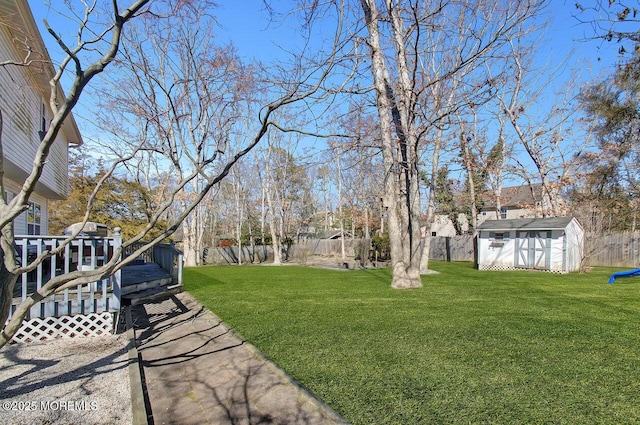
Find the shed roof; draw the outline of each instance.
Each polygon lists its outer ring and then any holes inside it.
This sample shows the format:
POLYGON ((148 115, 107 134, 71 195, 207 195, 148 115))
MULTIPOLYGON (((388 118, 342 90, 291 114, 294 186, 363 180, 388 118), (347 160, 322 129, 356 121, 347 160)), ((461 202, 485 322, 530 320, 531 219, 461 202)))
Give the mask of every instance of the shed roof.
POLYGON ((556 217, 552 218, 525 218, 515 219, 493 220, 488 220, 482 223, 477 230, 494 231, 521 230, 558 230, 565 229, 574 218, 572 217, 556 217))

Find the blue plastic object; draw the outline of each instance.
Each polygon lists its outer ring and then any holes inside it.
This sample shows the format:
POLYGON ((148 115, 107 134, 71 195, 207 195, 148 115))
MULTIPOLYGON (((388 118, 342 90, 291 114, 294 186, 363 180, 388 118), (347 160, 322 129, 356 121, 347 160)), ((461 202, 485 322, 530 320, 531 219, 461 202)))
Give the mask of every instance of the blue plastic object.
POLYGON ((615 280, 615 279, 625 277, 631 277, 640 276, 640 268, 636 269, 617 272, 611 275, 608 282, 609 284, 613 284, 615 280))

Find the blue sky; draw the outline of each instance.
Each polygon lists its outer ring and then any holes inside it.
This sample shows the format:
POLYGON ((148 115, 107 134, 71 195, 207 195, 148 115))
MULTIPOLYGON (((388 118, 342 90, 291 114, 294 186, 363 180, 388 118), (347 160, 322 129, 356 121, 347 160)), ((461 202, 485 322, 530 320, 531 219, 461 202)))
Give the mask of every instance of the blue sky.
MULTIPOLYGON (((548 17, 552 23, 545 38, 549 40, 542 55, 538 59, 540 66, 545 62, 558 65, 573 50, 573 56, 558 79, 560 87, 579 75, 587 81, 595 79, 602 75, 610 74, 613 66, 618 59, 617 46, 596 41, 578 41, 590 36, 590 27, 580 24, 571 16, 576 13, 575 1, 553 0, 548 11, 548 17)), ((269 62, 282 53, 277 45, 290 46, 298 40, 293 24, 270 22, 269 17, 265 10, 263 0, 218 0, 219 7, 215 12, 220 26, 215 31, 219 40, 223 42, 232 41, 241 56, 250 59, 254 58, 269 62)), ((36 20, 40 27, 54 62, 61 57, 60 51, 45 30, 42 21, 45 17, 54 29, 64 35, 73 37, 77 29, 62 20, 56 10, 67 10, 60 0, 28 0, 36 20)), ((82 131, 88 133, 87 122, 92 113, 83 110, 86 100, 74 112, 82 131)), ((271 0, 276 9, 283 10, 292 2, 285 0, 271 0)))
MULTIPOLYGON (((217 14, 218 18, 223 29, 219 34, 222 39, 226 38, 233 41, 241 54, 249 58, 268 59, 278 51, 275 45, 290 42, 295 29, 287 24, 280 25, 269 21, 268 15, 264 10, 264 0, 221 1, 217 14), (224 30, 229 30, 226 35, 224 30)), ((548 36, 549 57, 553 60, 564 58, 572 49, 576 51, 574 62, 590 63, 596 75, 602 70, 616 62, 617 58, 617 46, 597 41, 581 41, 591 36, 591 28, 586 25, 580 25, 577 20, 573 17, 576 13, 575 1, 561 0, 553 0, 547 12, 547 16, 551 21, 548 36)), ((289 3, 282 0, 273 2, 277 7, 289 3)))
MULTIPOLYGON (((274 45, 289 42, 295 29, 287 24, 280 25, 269 21, 268 15, 264 10, 264 0, 248 0, 230 1, 220 1, 220 6, 216 14, 223 28, 229 31, 226 37, 223 30, 219 36, 233 41, 240 53, 248 57, 256 57, 262 59, 268 59, 273 52, 277 51, 274 45)), ((576 12, 575 1, 559 0, 553 0, 547 12, 552 24, 549 30, 550 47, 557 57, 561 57, 570 50, 576 49, 579 57, 592 61, 598 69, 616 60, 617 54, 617 49, 597 41, 584 42, 579 40, 589 37, 591 33, 590 27, 578 23, 573 16, 576 12), (596 61, 600 56, 601 62, 596 61)), ((278 7, 287 4, 286 0, 272 2, 278 7)))
MULTIPOLYGON (((267 60, 280 53, 277 45, 286 45, 296 41, 295 28, 289 23, 271 22, 264 6, 264 0, 220 0, 215 13, 221 26, 216 31, 220 41, 232 41, 243 57, 267 60)), ((553 0, 548 10, 548 15, 552 22, 549 35, 549 50, 556 58, 564 56, 570 49, 576 49, 579 57, 591 61, 598 69, 615 61, 617 56, 617 48, 596 41, 586 42, 575 41, 590 35, 590 27, 580 24, 571 16, 576 12, 575 1, 553 0), (595 61, 598 57, 603 58, 600 62, 595 61)), ((49 34, 44 34, 44 28, 41 23, 44 18, 48 19, 51 25, 56 31, 72 35, 76 30, 61 20, 55 10, 65 10, 61 0, 28 0, 37 23, 41 26, 46 43, 51 46, 49 34)), ((270 0, 276 10, 286 10, 287 0, 270 0)))
MULTIPOLYGON (((270 21, 269 15, 265 9, 263 0, 242 0, 240 1, 227 1, 221 2, 216 14, 222 28, 218 31, 218 36, 223 40, 232 41, 241 55, 249 59, 269 60, 275 54, 279 54, 279 46, 292 40, 291 34, 297 29, 286 25, 270 21)), ((279 0, 275 5, 284 3, 279 0)))

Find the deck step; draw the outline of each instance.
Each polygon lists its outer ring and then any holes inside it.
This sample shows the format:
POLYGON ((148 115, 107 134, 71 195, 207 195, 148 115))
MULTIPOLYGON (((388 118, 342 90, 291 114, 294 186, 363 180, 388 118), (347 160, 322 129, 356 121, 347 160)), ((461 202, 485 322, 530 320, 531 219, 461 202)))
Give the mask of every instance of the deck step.
POLYGON ((123 285, 121 289, 121 293, 123 296, 128 294, 135 293, 158 287, 171 285, 172 281, 171 277, 164 277, 162 278, 158 278, 142 282, 131 284, 125 286, 123 285))
POLYGON ((146 264, 141 264, 125 266, 122 270, 122 283, 121 290, 122 295, 139 292, 156 287, 170 285, 172 281, 171 275, 155 263, 148 263, 146 264))
POLYGON ((161 286, 157 286, 136 292, 130 293, 122 296, 122 301, 123 305, 132 305, 132 306, 149 302, 154 302, 166 298, 184 291, 182 285, 163 285, 161 286))

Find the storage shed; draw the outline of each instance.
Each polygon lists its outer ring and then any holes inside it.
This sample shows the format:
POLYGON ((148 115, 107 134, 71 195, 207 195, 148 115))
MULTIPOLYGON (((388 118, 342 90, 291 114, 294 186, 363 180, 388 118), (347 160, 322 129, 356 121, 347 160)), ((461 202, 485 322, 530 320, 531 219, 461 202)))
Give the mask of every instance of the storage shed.
POLYGON ((559 273, 567 273, 579 270, 584 250, 584 230, 577 220, 571 217, 557 217, 555 218, 528 218, 484 221, 478 228, 478 269, 483 270, 522 270, 533 269, 559 273))

